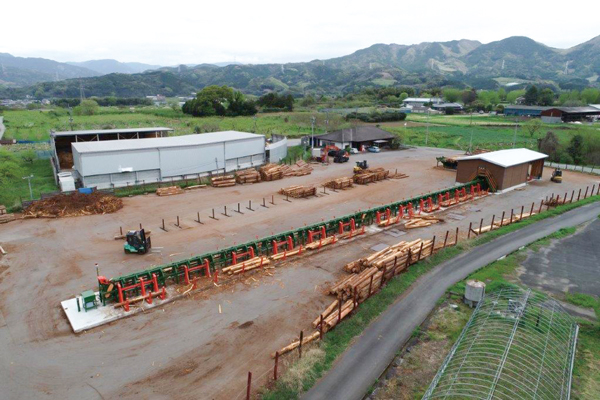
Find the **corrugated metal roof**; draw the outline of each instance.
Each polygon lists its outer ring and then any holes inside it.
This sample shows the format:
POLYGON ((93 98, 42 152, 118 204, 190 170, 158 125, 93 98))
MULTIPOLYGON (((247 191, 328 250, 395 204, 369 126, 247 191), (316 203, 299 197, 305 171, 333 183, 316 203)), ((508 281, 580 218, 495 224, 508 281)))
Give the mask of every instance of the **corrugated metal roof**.
POLYGON ((600 104, 590 104, 589 106, 597 109, 600 110, 600 104))
POLYGON ((340 130, 329 133, 323 135, 315 136, 316 139, 338 142, 365 142, 377 140, 389 140, 394 138, 395 136, 388 132, 374 126, 364 125, 366 126, 358 126, 354 128, 340 130))
POLYGON ((561 111, 564 113, 596 113, 600 112, 600 110, 594 107, 590 106, 583 106, 581 107, 553 107, 550 109, 556 109, 561 111))
POLYGON ((553 107, 543 106, 535 106, 517 105, 509 105, 505 106, 505 112, 507 109, 526 110, 540 110, 542 111, 547 110, 552 108, 553 107))
POLYGON ((517 149, 510 149, 491 152, 459 158, 458 161, 469 160, 483 160, 505 168, 542 159, 547 158, 548 155, 527 149, 523 148, 517 149))
POLYGON ((80 142, 72 143, 72 147, 79 153, 87 153, 117 151, 148 149, 173 147, 190 146, 232 141, 255 138, 259 137, 264 138, 264 136, 250 133, 234 131, 217 132, 170 137, 124 140, 113 140, 86 142, 80 142))
POLYGON ((64 136, 87 135, 99 135, 106 134, 129 133, 133 133, 162 132, 166 132, 173 131, 173 128, 159 127, 147 127, 145 128, 133 128, 115 129, 93 130, 66 131, 52 132, 51 136, 64 136))

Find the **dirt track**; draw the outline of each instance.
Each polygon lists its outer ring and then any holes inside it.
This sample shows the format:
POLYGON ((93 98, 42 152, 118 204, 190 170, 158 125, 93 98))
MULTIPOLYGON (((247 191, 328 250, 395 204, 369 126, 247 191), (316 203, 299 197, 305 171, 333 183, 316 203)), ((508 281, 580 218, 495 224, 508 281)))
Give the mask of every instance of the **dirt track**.
POLYGON ((548 176, 522 190, 464 205, 449 212, 468 216, 463 220, 448 219, 445 224, 412 231, 398 239, 382 232, 342 246, 291 262, 271 275, 255 276, 233 286, 221 287, 171 304, 160 310, 145 313, 78 335, 73 335, 58 302, 95 285, 95 262, 99 263, 100 273, 109 277, 243 242, 251 239, 392 201, 452 186, 454 173, 433 168, 436 156, 457 153, 438 149, 420 149, 405 151, 353 156, 352 161, 366 158, 373 167, 386 166, 411 175, 408 179, 378 183, 311 199, 285 201, 276 192, 280 187, 304 183, 321 183, 328 178, 350 175, 353 163, 316 168, 312 175, 253 185, 219 189, 206 189, 166 198, 149 195, 125 199, 125 208, 114 214, 85 217, 20 221, 0 226, 0 242, 9 254, 0 259, 0 365, 0 384, 9 399, 38 398, 94 399, 99 398, 200 398, 235 399, 244 389, 247 370, 252 370, 257 379, 273 365, 269 353, 286 344, 304 328, 329 300, 323 293, 328 282, 337 278, 344 263, 358 257, 375 244, 396 242, 405 238, 431 236, 459 226, 465 232, 469 222, 535 200, 558 190, 562 192, 598 181, 588 176, 564 171, 565 183, 559 185, 548 183, 548 176), (111 239, 120 229, 134 228, 140 224, 152 230, 153 246, 163 251, 143 256, 123 255, 122 242, 111 239), (242 203, 243 216, 230 210, 231 218, 219 214, 225 204, 232 210, 242 203), (276 205, 266 209, 258 204, 273 194, 276 205), (166 219, 168 232, 157 229, 162 218, 166 219), (219 221, 207 218, 214 206, 219 221), (244 208, 250 198, 256 211, 252 212, 244 208), (173 226, 178 214, 184 229, 173 226), (202 225, 192 221, 201 212, 202 225))

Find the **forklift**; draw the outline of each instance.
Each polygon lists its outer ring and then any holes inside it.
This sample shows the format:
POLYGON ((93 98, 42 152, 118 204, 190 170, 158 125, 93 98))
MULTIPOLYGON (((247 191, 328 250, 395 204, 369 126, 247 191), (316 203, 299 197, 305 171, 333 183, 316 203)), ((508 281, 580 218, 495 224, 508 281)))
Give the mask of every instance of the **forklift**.
POLYGON ((126 241, 124 245, 124 251, 126 254, 130 253, 145 254, 150 250, 151 246, 151 242, 150 235, 146 236, 145 230, 141 229, 142 230, 137 230, 128 231, 126 235, 126 241))
POLYGON ((358 174, 368 169, 369 168, 366 160, 362 160, 364 161, 358 161, 357 160, 356 165, 353 170, 354 174, 358 174))
POLYGON ((562 170, 559 168, 555 168, 555 169, 552 174, 551 179, 551 181, 558 183, 562 183, 562 170))

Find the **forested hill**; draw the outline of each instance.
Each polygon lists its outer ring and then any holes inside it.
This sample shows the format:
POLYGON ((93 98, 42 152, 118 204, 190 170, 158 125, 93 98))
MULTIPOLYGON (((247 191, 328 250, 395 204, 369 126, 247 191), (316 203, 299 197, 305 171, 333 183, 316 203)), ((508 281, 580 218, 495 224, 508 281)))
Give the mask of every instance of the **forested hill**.
POLYGON ((569 49, 555 49, 525 37, 513 37, 486 44, 471 40, 425 43, 415 45, 377 44, 343 57, 299 63, 250 65, 229 65, 222 67, 206 64, 190 67, 162 68, 158 70, 134 74, 112 74, 90 78, 37 84, 24 88, 0 89, 0 97, 21 97, 27 94, 39 97, 78 97, 81 83, 87 96, 137 97, 160 94, 168 96, 190 94, 208 85, 227 85, 247 93, 259 95, 267 91, 285 91, 297 94, 341 94, 372 86, 408 85, 420 87, 452 85, 460 87, 466 85, 489 90, 503 83, 516 82, 538 82, 564 89, 579 88, 589 85, 599 85, 600 65, 600 36, 569 49))

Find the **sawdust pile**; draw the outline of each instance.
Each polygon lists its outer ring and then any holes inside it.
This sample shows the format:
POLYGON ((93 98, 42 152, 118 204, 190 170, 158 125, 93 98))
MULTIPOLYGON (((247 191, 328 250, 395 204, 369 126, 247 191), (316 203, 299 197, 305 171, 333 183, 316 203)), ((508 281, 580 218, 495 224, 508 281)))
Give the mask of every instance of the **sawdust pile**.
POLYGON ((77 192, 68 195, 62 194, 34 202, 24 210, 24 216, 31 218, 33 217, 38 218, 43 217, 47 218, 68 217, 87 215, 112 213, 117 211, 123 207, 122 199, 100 192, 94 192, 90 194, 84 194, 77 192))

